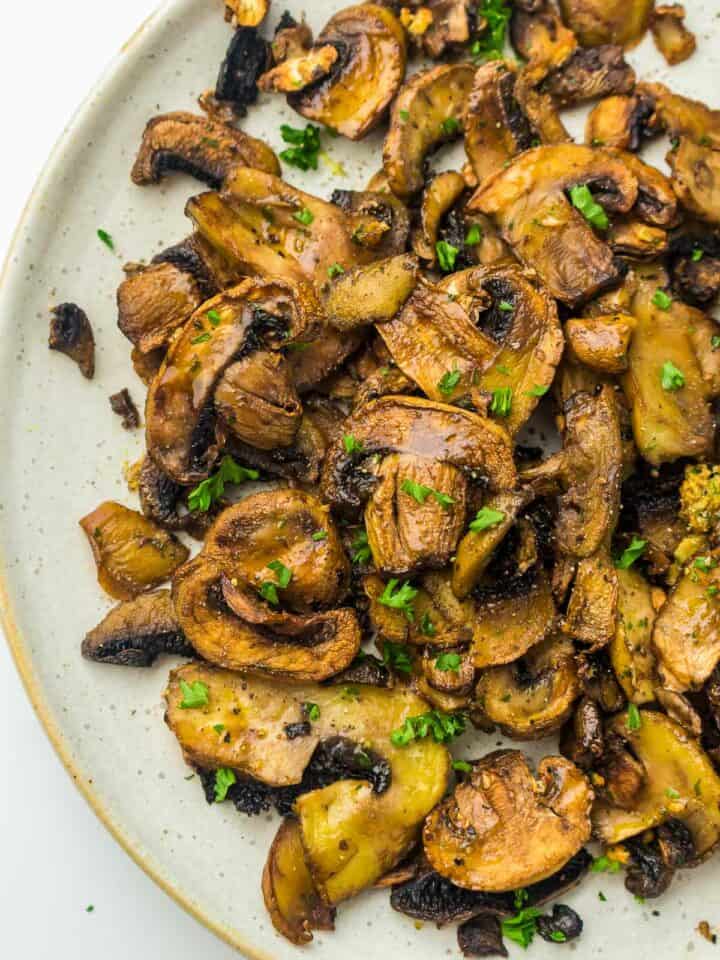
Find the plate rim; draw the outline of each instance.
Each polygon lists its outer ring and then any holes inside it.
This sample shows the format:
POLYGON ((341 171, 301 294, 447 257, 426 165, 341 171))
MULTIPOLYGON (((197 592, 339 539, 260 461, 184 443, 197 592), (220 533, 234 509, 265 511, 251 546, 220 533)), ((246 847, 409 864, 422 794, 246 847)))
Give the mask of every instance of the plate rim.
MULTIPOLYGON (((234 929, 213 920, 180 887, 164 876, 152 858, 139 850, 97 795, 90 780, 85 777, 59 724, 53 716, 33 667, 30 649, 17 623, 12 602, 5 556, 0 547, 0 622, 11 657, 29 701, 65 771, 92 811, 119 846, 148 877, 182 909, 220 939, 250 960, 272 960, 272 955, 251 946, 234 929)), ((136 54, 141 40, 150 44, 163 29, 165 15, 186 4, 192 4, 195 0, 163 0, 140 23, 108 63, 73 112, 47 157, 26 200, 11 236, 0 271, 0 312, 11 282, 11 267, 14 259, 20 259, 20 238, 24 228, 32 218, 42 190, 55 178, 64 150, 74 139, 102 88, 111 83, 118 73, 126 68, 129 54, 136 54)))

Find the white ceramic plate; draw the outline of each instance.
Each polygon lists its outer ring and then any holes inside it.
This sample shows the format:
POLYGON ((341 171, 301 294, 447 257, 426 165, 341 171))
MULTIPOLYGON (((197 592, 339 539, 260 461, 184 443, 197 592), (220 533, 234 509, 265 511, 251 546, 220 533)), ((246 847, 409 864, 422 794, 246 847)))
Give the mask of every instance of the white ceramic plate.
MULTIPOLYGON (((278 820, 273 817, 243 818, 228 805, 207 807, 196 778, 190 782, 177 745, 164 723, 161 696, 167 674, 167 660, 146 671, 92 665, 79 657, 80 640, 110 606, 96 583, 94 564, 76 521, 107 497, 135 506, 121 475, 122 464, 139 458, 142 437, 124 432, 109 407, 107 395, 127 385, 138 399, 144 394, 130 366, 128 344, 116 327, 115 294, 124 260, 147 257, 190 232, 182 211, 186 197, 200 189, 192 180, 175 176, 156 188, 137 188, 129 182, 129 169, 146 120, 157 112, 194 108, 197 95, 212 84, 230 36, 219 0, 171 0, 135 35, 75 118, 49 162, 29 202, 6 264, 0 296, 0 372, 5 408, 0 433, 0 535, 3 623, 28 692, 65 764, 99 816, 141 866, 181 904, 247 956, 288 960, 299 952, 273 932, 259 893, 261 869, 278 820), (81 303, 91 319, 97 339, 97 377, 88 384, 69 360, 46 349, 48 307, 65 300, 81 303), (110 231, 117 245, 113 254, 96 239, 98 227, 110 231)), ((694 930, 699 920, 717 921, 719 860, 679 877, 661 901, 640 906, 624 890, 619 877, 593 876, 566 898, 584 917, 587 932, 574 948, 589 958, 611 953, 616 960, 715 954, 694 930)), ((413 922, 390 911, 387 892, 373 892, 340 907, 335 934, 320 934, 306 952, 319 960, 344 957, 428 960, 458 954, 454 928, 439 932, 429 924, 419 933, 413 922)), ((667 80, 676 89, 720 106, 719 70, 720 2, 690 3, 690 24, 698 34, 699 53, 686 64, 669 71, 648 40, 630 57, 643 77, 667 80)), ((360 187, 379 165, 380 136, 358 144, 328 139, 333 159, 344 162, 348 175, 339 181, 326 167, 314 175, 286 168, 289 181, 327 197, 336 186, 360 187)), ((250 113, 244 128, 281 149, 280 123, 304 123, 278 98, 264 98, 250 113)), ((308 18, 316 31, 343 2, 308 0, 308 18)), ((494 748, 496 738, 473 733, 461 747, 468 756, 494 748)), ((539 960, 560 956, 556 947, 537 940, 531 954, 539 960)), ((302 2, 276 0, 275 19, 286 6, 299 17, 302 2)))

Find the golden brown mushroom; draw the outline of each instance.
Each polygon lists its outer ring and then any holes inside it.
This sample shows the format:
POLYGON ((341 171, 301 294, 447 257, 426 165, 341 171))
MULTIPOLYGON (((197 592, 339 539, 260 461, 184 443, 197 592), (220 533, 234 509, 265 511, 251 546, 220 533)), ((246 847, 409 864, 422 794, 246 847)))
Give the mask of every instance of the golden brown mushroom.
POLYGON ((565 336, 568 347, 579 362, 601 373, 608 374, 623 373, 628 367, 627 353, 635 324, 634 318, 626 314, 613 314, 605 316, 597 316, 585 318, 572 318, 565 323, 565 336))
POLYGON ((639 705, 654 700, 655 672, 655 657, 651 644, 651 640, 656 614, 653 604, 650 585, 639 572, 633 569, 621 569, 616 572, 619 587, 616 632, 610 643, 609 652, 615 675, 629 701, 639 705))
POLYGON ((648 27, 654 0, 595 0, 560 0, 560 7, 564 21, 577 37, 581 45, 591 47, 606 43, 616 43, 626 46, 633 46, 641 39, 648 27))
POLYGON ((264 19, 267 14, 270 4, 270 0, 225 0, 226 10, 226 18, 231 19, 239 26, 254 27, 258 26, 264 19))
POLYGON ((412 245, 416 254, 431 265, 435 263, 437 256, 437 245, 441 222, 466 190, 465 180, 461 175, 453 171, 445 171, 432 177, 424 189, 420 209, 420 223, 413 235, 412 245))
POLYGON ((266 92, 278 92, 291 93, 305 88, 327 76, 337 61, 339 56, 336 46, 326 44, 303 51, 296 56, 286 58, 261 76, 258 81, 259 89, 266 92))
POLYGON ((655 7, 651 14, 650 27, 656 46, 670 65, 675 65, 687 59, 696 51, 696 40, 694 34, 685 27, 685 7, 680 4, 663 4, 655 7))
POLYGON ((609 96, 599 102, 588 115, 585 131, 585 142, 589 145, 599 147, 617 148, 622 150, 637 151, 645 139, 653 135, 652 119, 655 111, 655 103, 652 97, 636 92, 630 95, 619 95, 609 96))
POLYGON ((157 590, 118 604, 110 610, 97 626, 87 633, 82 644, 82 655, 88 659, 104 663, 138 667, 151 666, 159 654, 175 654, 183 656, 192 656, 193 652, 183 635, 175 614, 169 591, 157 590))
POLYGON ((666 158, 673 172, 672 184, 680 202, 686 210, 702 220, 715 224, 720 224, 720 150, 693 142, 689 137, 680 137, 679 144, 668 153, 666 158))
POLYGON ((654 129, 665 130, 673 138, 687 137, 700 145, 709 146, 715 149, 720 149, 720 110, 710 108, 702 102, 674 93, 666 86, 657 82, 637 84, 636 93, 649 99, 654 105, 654 113, 650 121, 654 129))

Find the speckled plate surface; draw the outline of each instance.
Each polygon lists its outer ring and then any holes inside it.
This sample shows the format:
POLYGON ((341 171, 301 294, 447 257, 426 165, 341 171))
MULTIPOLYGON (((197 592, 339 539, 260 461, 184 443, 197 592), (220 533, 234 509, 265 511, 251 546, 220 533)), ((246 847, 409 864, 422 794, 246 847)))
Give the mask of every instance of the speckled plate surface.
MULTIPOLYGON (((94 565, 76 521, 108 497, 136 506, 123 481, 122 466, 140 456, 142 436, 125 433, 109 407, 107 395, 127 385, 138 400, 143 392, 130 365, 128 344, 116 328, 115 294, 124 260, 146 258, 188 233, 183 201, 199 186, 180 176, 158 187, 141 189, 130 184, 129 169, 146 120, 156 112, 193 108, 198 93, 211 86, 230 35, 219 0, 172 0, 138 31, 77 115, 50 160, 28 204, 6 264, 0 295, 0 375, 4 404, 0 438, 0 536, 3 624, 28 692, 64 762, 97 813, 139 864, 188 910, 248 956, 286 960, 300 953, 273 932, 259 892, 262 866, 277 825, 275 817, 243 818, 227 805, 207 807, 196 778, 190 781, 175 741, 163 722, 162 696, 168 660, 147 671, 105 667, 82 661, 79 642, 110 605, 96 584, 94 565), (64 299, 81 303, 91 319, 97 339, 97 377, 87 383, 68 359, 47 349, 48 308, 64 299), (115 238, 116 252, 106 249, 95 237, 101 227, 115 238)), ((566 898, 585 918, 586 933, 572 948, 585 958, 611 954, 617 960, 714 954, 714 948, 694 932, 698 921, 720 922, 720 859, 680 876, 664 900, 640 906, 623 890, 621 878, 595 875, 566 898)), ((454 930, 422 929, 390 910, 386 892, 373 892, 339 908, 336 934, 320 934, 306 952, 319 960, 409 958, 424 960, 458 954, 454 930)), ((669 71, 648 39, 629 56, 643 77, 667 80, 678 90, 719 105, 720 2, 689 3, 690 25, 698 34, 699 52, 688 63, 669 71)), ((359 144, 329 139, 329 151, 348 173, 340 181, 326 165, 315 175, 286 170, 289 181, 327 197, 336 186, 361 186, 379 165, 381 138, 374 136, 359 144)), ((279 124, 299 122, 281 98, 263 98, 244 123, 247 130, 280 148, 279 124)), ((343 3, 307 0, 308 19, 316 30, 343 3)), ((473 733, 458 748, 469 757, 494 748, 497 738, 473 733)), ((540 960, 559 956, 557 947, 537 940, 531 952, 540 960)), ((291 0, 276 7, 275 17, 286 7, 299 16, 303 4, 291 0)))

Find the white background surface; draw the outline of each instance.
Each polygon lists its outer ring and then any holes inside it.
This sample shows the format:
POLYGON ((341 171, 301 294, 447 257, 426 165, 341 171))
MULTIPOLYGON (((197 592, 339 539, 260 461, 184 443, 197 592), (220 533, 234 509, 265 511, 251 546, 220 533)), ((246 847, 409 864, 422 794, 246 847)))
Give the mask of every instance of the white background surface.
MULTIPOLYGON (((53 751, 23 691, 6 645, 0 642, 0 838, 3 862, 0 879, 1 956, 34 960, 98 959, 181 960, 199 955, 205 960, 228 960, 238 955, 187 915, 140 871, 100 824, 73 785, 53 751)), ((156 6, 155 0, 123 0, 119 3, 99 3, 95 0, 36 1, 8 5, 0 35, 0 107, 4 121, 0 218, 0 262, 4 257, 16 223, 43 163, 71 116, 119 48, 156 6)), ((220 0, 207 0, 217 4, 219 18, 222 14, 220 0)))

